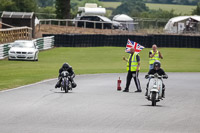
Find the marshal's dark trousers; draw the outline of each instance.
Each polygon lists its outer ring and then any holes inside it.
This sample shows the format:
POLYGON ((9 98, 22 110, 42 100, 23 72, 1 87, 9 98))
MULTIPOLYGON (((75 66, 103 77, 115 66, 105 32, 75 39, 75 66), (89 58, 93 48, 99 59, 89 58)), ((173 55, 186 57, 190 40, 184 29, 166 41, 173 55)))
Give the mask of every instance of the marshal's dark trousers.
POLYGON ((138 70, 138 72, 134 71, 133 72, 129 71, 128 71, 126 83, 126 87, 125 90, 129 90, 130 82, 131 84, 131 79, 134 78, 135 83, 137 90, 141 90, 140 82, 138 78, 139 72, 138 70))

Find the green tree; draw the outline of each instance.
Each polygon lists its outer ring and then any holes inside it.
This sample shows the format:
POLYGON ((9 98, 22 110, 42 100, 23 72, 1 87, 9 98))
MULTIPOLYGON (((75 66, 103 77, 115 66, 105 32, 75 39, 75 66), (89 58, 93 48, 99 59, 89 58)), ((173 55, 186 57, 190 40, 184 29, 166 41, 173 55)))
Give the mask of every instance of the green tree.
POLYGON ((0 0, 0 10, 3 11, 16 11, 17 9, 15 2, 14 2, 11 0, 0 0))
POLYGON ((168 18, 168 19, 176 16, 180 16, 180 14, 176 14, 175 15, 174 10, 169 11, 165 11, 165 10, 160 9, 158 10, 151 10, 147 12, 142 12, 140 16, 140 17, 145 18, 168 18))
POLYGON ((70 0, 56 0, 56 6, 55 4, 56 10, 57 18, 64 19, 69 19, 70 17, 70 0))
POLYGON ((168 4, 174 4, 187 5, 195 5, 200 1, 198 0, 145 0, 145 2, 159 3, 168 4))
POLYGON ((32 12, 36 11, 37 7, 36 1, 34 0, 12 0, 15 2, 17 9, 17 11, 22 12, 32 12))
POLYGON ((195 15, 200 15, 200 1, 197 5, 197 7, 193 10, 192 14, 195 15))
POLYGON ((40 7, 53 6, 55 2, 55 0, 37 0, 37 2, 40 7))
POLYGON ((142 0, 123 0, 121 5, 119 6, 113 11, 113 15, 120 14, 126 14, 132 16, 138 16, 141 12, 150 10, 148 8, 142 0))
POLYGON ((3 11, 11 11, 26 12, 31 12, 36 11, 37 6, 36 5, 36 1, 34 0, 0 0, 0 10, 3 11))
POLYGON ((43 8, 39 7, 36 14, 36 16, 40 19, 46 19, 44 18, 51 19, 55 19, 56 18, 55 9, 56 11, 55 7, 51 6, 47 6, 45 7, 41 7, 43 8))

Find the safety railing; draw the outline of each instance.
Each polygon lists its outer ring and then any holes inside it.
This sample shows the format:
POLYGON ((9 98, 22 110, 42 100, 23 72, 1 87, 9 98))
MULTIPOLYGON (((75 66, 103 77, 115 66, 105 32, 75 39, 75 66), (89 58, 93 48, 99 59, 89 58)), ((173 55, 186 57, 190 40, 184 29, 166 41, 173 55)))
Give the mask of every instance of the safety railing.
POLYGON ((0 44, 12 42, 16 40, 23 39, 28 40, 32 39, 32 28, 26 27, 16 27, 14 28, 4 29, 0 29, 0 44))
POLYGON ((67 19, 40 19, 39 29, 40 31, 40 26, 43 24, 47 25, 51 25, 66 26, 80 27, 85 28, 103 29, 120 30, 126 30, 130 31, 131 28, 131 31, 137 30, 138 28, 138 22, 116 22, 110 21, 112 22, 95 21, 83 20, 67 19))

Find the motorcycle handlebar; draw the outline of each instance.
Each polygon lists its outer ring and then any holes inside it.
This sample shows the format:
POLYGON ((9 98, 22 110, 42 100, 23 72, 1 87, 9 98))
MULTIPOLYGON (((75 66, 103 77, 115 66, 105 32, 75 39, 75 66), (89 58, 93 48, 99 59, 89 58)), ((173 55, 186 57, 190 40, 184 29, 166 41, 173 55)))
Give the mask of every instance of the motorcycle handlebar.
POLYGON ((169 77, 166 75, 159 76, 158 74, 153 74, 155 75, 145 75, 145 77, 146 79, 151 78, 159 77, 157 78, 161 79, 162 78, 167 79, 169 77))

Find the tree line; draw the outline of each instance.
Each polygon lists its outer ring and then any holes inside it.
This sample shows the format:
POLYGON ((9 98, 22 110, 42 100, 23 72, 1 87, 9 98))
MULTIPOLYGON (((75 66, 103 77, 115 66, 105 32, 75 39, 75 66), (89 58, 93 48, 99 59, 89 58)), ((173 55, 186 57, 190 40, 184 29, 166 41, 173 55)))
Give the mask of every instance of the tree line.
POLYGON ((145 2, 153 3, 168 4, 172 4, 187 5, 198 5, 196 4, 200 1, 198 0, 145 0, 145 2))
MULTIPOLYGON (((85 3, 97 3, 98 5, 102 5, 101 4, 99 0, 0 0, 0 10, 3 11, 7 11, 28 12, 44 13, 49 14, 55 14, 55 16, 49 16, 46 18, 52 18, 50 17, 63 19, 68 18, 72 18, 76 17, 77 12, 78 8, 85 5, 85 3)), ((176 16, 183 15, 181 14, 175 14, 173 10, 169 11, 165 11, 161 9, 157 10, 151 10, 146 6, 145 2, 155 2, 153 3, 160 2, 166 2, 170 3, 175 2, 179 2, 188 1, 192 2, 196 1, 197 2, 199 0, 120 0, 122 4, 115 9, 113 11, 113 16, 117 14, 126 14, 132 17, 136 17, 155 18, 170 18, 176 16)), ((195 4, 197 5, 196 9, 191 14, 200 15, 200 3, 195 4)))
MULTIPOLYGON (((166 4, 172 4, 187 5, 197 5, 198 2, 200 2, 199 0, 142 0, 146 3, 151 3, 166 4)), ((125 0, 101 0, 99 1, 110 2, 121 2, 125 0)))
MULTIPOLYGON (((122 4, 119 6, 114 10, 112 15, 122 14, 126 14, 132 17, 136 17, 149 18, 170 18, 178 16, 185 15, 185 14, 177 14, 173 11, 175 10, 168 11, 160 9, 158 10, 150 10, 146 5, 144 1, 140 0, 121 0, 122 4)), ((192 14, 186 14, 187 15, 200 15, 200 3, 198 3, 196 9, 193 10, 192 14)), ((160 0, 156 0, 158 1, 160 0)), ((163 1, 165 0, 161 0, 163 1)))

